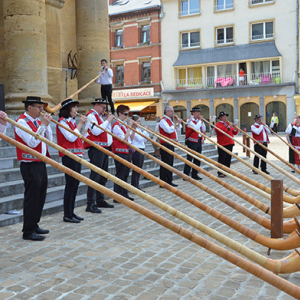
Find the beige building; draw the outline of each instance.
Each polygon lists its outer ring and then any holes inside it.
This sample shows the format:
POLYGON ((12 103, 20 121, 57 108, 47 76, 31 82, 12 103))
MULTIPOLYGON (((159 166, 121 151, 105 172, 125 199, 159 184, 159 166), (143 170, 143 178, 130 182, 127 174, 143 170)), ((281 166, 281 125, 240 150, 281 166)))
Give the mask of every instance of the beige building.
MULTIPOLYGON (((109 62, 109 37, 108 0, 67 0, 0 0, 0 84, 4 84, 5 98, 5 108, 8 113, 15 113, 23 108, 22 101, 29 95, 40 96, 52 106, 59 103, 96 77, 99 72, 101 58, 106 58, 109 62)), ((92 83, 78 95, 82 107, 90 102, 91 98, 101 96, 98 84, 92 83)))
POLYGON ((162 53, 163 103, 172 105, 181 117, 186 118, 189 114, 190 109, 196 106, 200 106, 203 114, 208 120, 209 116, 218 115, 220 111, 225 111, 230 114, 230 120, 239 119, 240 128, 248 128, 253 122, 254 115, 259 113, 264 116, 264 120, 269 123, 273 112, 277 112, 279 119, 279 130, 285 130, 287 123, 291 121, 296 111, 300 113, 300 106, 295 101, 294 97, 298 90, 298 59, 297 28, 298 12, 295 0, 280 1, 270 0, 215 0, 211 1, 199 0, 162 0, 162 53))

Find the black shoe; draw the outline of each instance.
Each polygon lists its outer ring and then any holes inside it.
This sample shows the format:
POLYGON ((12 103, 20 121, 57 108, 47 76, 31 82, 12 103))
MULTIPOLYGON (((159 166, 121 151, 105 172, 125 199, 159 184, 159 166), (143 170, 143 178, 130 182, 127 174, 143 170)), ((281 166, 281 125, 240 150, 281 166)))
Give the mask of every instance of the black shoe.
POLYGON ((192 177, 194 180, 202 180, 202 178, 197 175, 198 176, 192 177))
POLYGON ((36 232, 34 232, 28 235, 23 235, 23 239, 26 240, 39 241, 43 241, 45 238, 45 236, 38 235, 36 232))
POLYGON ((134 198, 131 197, 127 195, 126 197, 125 195, 126 198, 132 201, 134 201, 134 198))
POLYGON ((256 171, 252 170, 253 174, 257 175, 258 173, 256 171))
POLYGON ((120 204, 121 203, 115 200, 112 201, 115 203, 116 203, 120 204))
POLYGON ((295 173, 295 170, 293 169, 290 171, 293 173, 295 173))
POLYGON ((63 217, 63 221, 65 222, 76 223, 80 223, 80 220, 79 220, 74 217, 70 218, 66 217, 63 217))
POLYGON ((96 203, 96 207, 109 208, 114 208, 114 205, 112 205, 108 203, 105 201, 101 202, 103 203, 96 203))
POLYGON ((73 213, 73 218, 78 219, 76 220, 82 221, 85 219, 73 213))
POLYGON ((101 210, 99 209, 94 205, 89 205, 87 206, 85 211, 87 212, 96 213, 101 213, 101 210))
POLYGON ((171 183, 169 183, 171 186, 176 187, 179 185, 173 183, 172 181, 171 183))
POLYGON ((49 232, 49 230, 43 229, 42 230, 39 226, 35 231, 36 234, 48 234, 49 232))
POLYGON ((263 170, 261 171, 267 174, 269 174, 271 173, 266 170, 263 170))
POLYGON ((138 188, 141 192, 146 193, 145 191, 140 188, 138 188))

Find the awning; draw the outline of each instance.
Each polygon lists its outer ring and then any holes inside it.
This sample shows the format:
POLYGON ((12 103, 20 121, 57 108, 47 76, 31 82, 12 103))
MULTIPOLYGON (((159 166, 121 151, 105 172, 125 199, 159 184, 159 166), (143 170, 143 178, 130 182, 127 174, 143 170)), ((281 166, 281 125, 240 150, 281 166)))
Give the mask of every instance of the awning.
POLYGON ((128 102, 115 102, 114 105, 116 108, 120 105, 126 105, 130 107, 130 111, 132 111, 134 112, 143 110, 146 107, 158 101, 148 100, 150 101, 146 101, 128 102))
POLYGON ((241 61, 253 59, 260 59, 277 57, 281 56, 281 55, 276 46, 274 41, 267 42, 239 45, 233 46, 202 49, 196 50, 182 51, 180 52, 176 61, 173 65, 174 67, 192 65, 213 63, 217 63, 231 61, 241 61))

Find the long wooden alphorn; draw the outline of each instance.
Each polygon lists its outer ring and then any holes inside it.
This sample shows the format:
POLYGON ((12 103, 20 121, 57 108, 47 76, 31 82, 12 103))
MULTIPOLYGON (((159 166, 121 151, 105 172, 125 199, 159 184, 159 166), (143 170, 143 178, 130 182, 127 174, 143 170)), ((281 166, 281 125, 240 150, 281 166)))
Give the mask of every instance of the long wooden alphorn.
MULTIPOLYGON (((190 225, 213 237, 226 245, 243 254, 244 252, 248 254, 248 258, 251 258, 255 253, 253 253, 247 248, 234 242, 212 230, 204 225, 185 215, 171 207, 149 195, 137 189, 104 171, 96 167, 70 152, 43 137, 42 137, 17 123, 16 126, 39 139, 78 162, 97 172, 101 175, 111 180, 124 188, 128 189, 132 192, 143 198, 147 201, 153 204, 190 225)), ((219 214, 218 218, 226 220, 235 229, 259 243, 267 244, 270 247, 274 247, 270 245, 276 243, 280 240, 267 238, 262 236, 231 219, 215 211, 213 215, 219 214)), ((274 270, 275 265, 267 264, 267 265, 272 271, 279 272, 285 272, 289 270, 297 270, 294 262, 289 265, 285 263, 288 261, 294 261, 286 258, 281 262, 284 262, 283 266, 278 260, 274 270)), ((58 125, 77 136, 80 137, 81 135, 72 131, 70 129, 55 121, 58 125)), ((260 255, 256 259, 259 263, 264 258, 260 255)), ((98 145, 90 141, 91 145, 99 147, 98 145)), ((291 254, 293 258, 297 257, 299 255, 291 254)), ((195 198, 191 201, 197 201, 195 198)), ((274 249, 278 249, 276 245, 274 249)), ((212 211, 211 208, 206 207, 212 211)), ((124 160, 122 161, 126 162, 128 161, 124 160)), ((300 256, 298 261, 300 262, 300 256)), ((300 269, 300 263, 298 268, 300 269)), ((131 165, 133 164, 127 163, 131 165)))
POLYGON ((43 155, 8 137, 1 133, 0 134, 0 138, 33 155, 56 168, 73 177, 85 183, 121 203, 170 230, 178 234, 215 254, 239 267, 247 272, 252 274, 297 299, 300 299, 300 288, 297 286, 263 268, 258 266, 235 254, 205 239, 182 227, 147 209, 119 195, 81 175, 43 155))
POLYGON ((106 70, 103 71, 89 82, 82 87, 74 93, 73 94, 69 96, 60 103, 55 106, 52 108, 50 107, 48 103, 44 104, 44 110, 49 113, 53 114, 58 110, 62 107, 61 106, 62 102, 68 99, 75 97, 77 95, 92 83, 106 72, 106 70))

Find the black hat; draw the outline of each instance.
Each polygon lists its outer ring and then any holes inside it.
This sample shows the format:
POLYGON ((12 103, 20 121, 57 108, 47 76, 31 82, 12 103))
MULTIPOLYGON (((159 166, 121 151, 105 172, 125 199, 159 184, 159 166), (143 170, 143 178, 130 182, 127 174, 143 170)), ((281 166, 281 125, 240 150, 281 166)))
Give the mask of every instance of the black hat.
POLYGON ((190 112, 201 112, 200 108, 195 107, 193 108, 192 109, 190 112))
POLYGON ((258 115, 255 115, 254 120, 255 120, 262 117, 259 113, 258 115))
POLYGON ((80 103, 77 101, 72 100, 74 99, 67 99, 63 101, 61 105, 61 109, 62 108, 70 104, 74 104, 77 105, 80 103))
POLYGON ((108 104, 107 100, 102 98, 95 98, 95 100, 90 104, 108 104))
POLYGON ((222 111, 218 114, 220 115, 216 118, 219 118, 225 115, 228 116, 230 115, 222 111))
POLYGON ((43 104, 48 104, 44 102, 43 102, 41 98, 36 96, 28 96, 27 95, 26 100, 22 101, 23 103, 28 104, 32 104, 36 103, 43 104))

